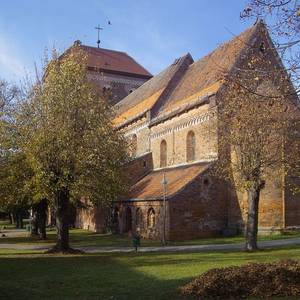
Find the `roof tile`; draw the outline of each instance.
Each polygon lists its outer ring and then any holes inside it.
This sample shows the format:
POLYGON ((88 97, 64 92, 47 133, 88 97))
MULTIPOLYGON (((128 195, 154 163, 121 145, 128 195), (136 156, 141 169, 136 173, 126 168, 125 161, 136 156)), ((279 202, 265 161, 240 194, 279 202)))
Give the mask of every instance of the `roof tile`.
POLYGON ((153 77, 150 73, 130 56, 127 53, 118 51, 101 48, 92 47, 84 45, 80 45, 80 48, 84 50, 87 55, 87 65, 90 67, 108 71, 120 72, 130 74, 140 75, 149 78, 153 77))
POLYGON ((163 197, 163 188, 161 182, 163 178, 163 174, 165 173, 166 180, 168 181, 166 192, 166 196, 168 197, 172 196, 181 190, 189 183, 194 180, 197 176, 205 171, 210 165, 209 163, 196 163, 196 164, 180 166, 169 168, 161 169, 153 171, 138 182, 134 185, 132 187, 129 194, 129 199, 158 199, 163 197))

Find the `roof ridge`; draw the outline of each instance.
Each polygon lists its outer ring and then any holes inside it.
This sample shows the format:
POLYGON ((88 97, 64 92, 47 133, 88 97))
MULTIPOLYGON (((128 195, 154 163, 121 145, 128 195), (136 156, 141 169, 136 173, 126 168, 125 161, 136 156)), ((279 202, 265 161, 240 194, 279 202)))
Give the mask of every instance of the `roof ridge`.
POLYGON ((130 57, 132 56, 128 55, 128 53, 124 51, 114 50, 115 49, 102 48, 102 47, 100 48, 92 46, 82 44, 78 47, 84 47, 92 49, 97 51, 98 50, 106 50, 104 51, 114 52, 126 54, 126 55, 130 57))
POLYGON ((137 61, 136 59, 131 56, 126 52, 121 52, 123 53, 129 57, 134 63, 138 65, 148 73, 152 76, 150 77, 153 77, 152 73, 151 73, 143 66, 138 62, 137 61))
MULTIPOLYGON (((172 112, 176 106, 177 110, 184 104, 178 100, 182 99, 183 95, 178 94, 179 91, 189 88, 190 96, 197 91, 203 90, 206 87, 217 81, 219 76, 218 73, 223 71, 228 72, 233 68, 239 60, 238 60, 244 52, 243 50, 249 48, 243 43, 249 44, 253 37, 253 35, 256 31, 257 25, 252 26, 230 40, 223 43, 218 47, 195 62, 189 65, 187 69, 178 84, 170 94, 165 104, 155 116, 172 112), (191 82, 190 76, 196 76, 200 73, 204 76, 201 81, 201 85, 196 85, 195 78, 191 82), (234 55, 230 54, 234 48, 235 50, 234 55)), ((223 86, 223 82, 221 80, 218 89, 214 91, 215 95, 223 86)), ((192 108, 192 106, 186 106, 188 107, 192 108)), ((189 97, 185 98, 189 100, 189 97)))
POLYGON ((153 169, 152 168, 151 172, 163 172, 172 171, 174 169, 184 168, 188 168, 197 165, 209 165, 215 161, 207 161, 199 160, 201 161, 197 161, 186 163, 177 164, 164 167, 153 169))
MULTIPOLYGON (((190 67, 199 62, 210 56, 221 49, 223 47, 230 44, 231 43, 236 40, 241 40, 240 37, 242 35, 249 31, 255 31, 253 30, 260 24, 265 24, 263 23, 257 23, 252 26, 248 28, 242 32, 233 36, 232 38, 221 43, 219 43, 219 45, 211 51, 206 54, 197 60, 193 62, 194 63, 190 65, 190 67)), ((250 39, 253 33, 253 32, 249 38, 250 39)), ((242 42, 245 43, 245 41, 242 42)))
POLYGON ((177 69, 174 73, 172 77, 169 79, 163 91, 151 109, 151 118, 157 114, 159 110, 165 103, 168 98, 168 97, 176 87, 178 82, 179 82, 184 75, 190 64, 194 62, 194 61, 190 53, 188 53, 185 55, 180 57, 178 61, 176 59, 172 65, 176 64, 177 65, 177 69))
MULTIPOLYGON (((171 64, 162 71, 133 92, 118 103, 119 106, 117 115, 121 115, 136 106, 135 112, 131 111, 131 117, 130 122, 140 116, 138 113, 145 113, 145 109, 151 112, 148 118, 152 119, 165 112, 171 110, 176 106, 183 105, 183 99, 187 99, 191 100, 190 96, 195 95, 200 91, 210 86, 221 78, 221 72, 231 72, 239 61, 245 50, 249 47, 253 40, 253 36, 262 25, 260 22, 248 28, 241 33, 235 36, 228 41, 222 43, 218 47, 195 62, 189 52, 188 53, 175 59, 171 64), (151 104, 148 100, 147 108, 144 104, 137 107, 137 104, 141 104, 142 100, 146 100, 151 98, 151 104), (155 94, 159 89, 161 94, 156 94, 157 98, 153 99, 150 96, 155 94)), ((223 86, 222 82, 219 87, 213 92, 218 93, 223 86)))
POLYGON ((166 178, 169 182, 169 186, 167 196, 167 200, 175 196, 179 193, 183 191, 188 185, 193 183, 196 179, 203 175, 211 166, 213 162, 209 162, 207 163, 196 163, 185 165, 183 169, 181 165, 181 167, 171 167, 167 170, 166 168, 158 170, 153 170, 147 175, 139 181, 132 185, 131 185, 128 197, 125 201, 129 201, 148 200, 152 199, 161 200, 163 196, 161 188, 161 174, 166 171, 166 178), (145 184, 148 187, 145 190, 145 184))
MULTIPOLYGON (((246 50, 247 51, 249 46, 250 47, 251 47, 250 42, 253 38, 254 36, 261 26, 265 26, 263 22, 256 22, 255 24, 240 34, 236 36, 227 43, 234 41, 233 40, 237 39, 241 41, 240 36, 248 31, 250 31, 250 34, 246 40, 248 41, 246 44, 246 41, 242 41, 244 45, 245 43, 248 47, 244 47, 240 49, 238 54, 235 58, 234 61, 231 66, 228 70, 228 74, 233 73, 236 66, 237 66, 243 56, 246 50)), ((221 89, 224 84, 223 82, 220 87, 221 89)))
MULTIPOLYGON (((178 58, 159 73, 147 81, 137 89, 135 90, 130 94, 115 105, 116 110, 120 112, 115 116, 117 117, 121 115, 126 111, 130 110, 143 100, 147 99, 152 96, 145 97, 138 97, 139 101, 140 102, 136 103, 130 107, 123 111, 122 106, 132 103, 132 97, 138 96, 139 91, 148 87, 151 89, 151 85, 158 79, 156 78, 162 77, 168 73, 168 72, 172 72, 176 73, 178 69, 178 65, 179 66, 188 58, 191 60, 193 60, 189 52, 183 56, 181 56, 178 58)), ((173 78, 174 74, 172 74, 170 79, 168 79, 164 86, 161 87, 160 90, 155 91, 153 95, 158 94, 156 93, 160 91, 160 92, 155 101, 154 105, 160 97, 160 96, 164 91, 169 84, 170 80, 173 78)), ((140 114, 135 115, 132 119, 125 121, 120 124, 122 128, 123 124, 127 124, 127 121, 132 121, 140 117, 140 114)), ((147 110, 147 111, 151 110, 152 107, 153 109, 153 103, 147 110)))
MULTIPOLYGON (((152 83, 150 82, 157 76, 163 73, 169 68, 173 65, 174 65, 176 60, 180 60, 181 59, 185 56, 190 55, 190 53, 188 53, 175 59, 173 63, 170 64, 165 68, 157 74, 147 81, 141 86, 139 88, 146 84, 152 83)), ((115 105, 116 107, 124 101, 127 97, 126 97, 120 101, 120 102, 115 105)), ((135 95, 135 93, 136 93, 138 89, 134 90, 130 95, 135 95)))

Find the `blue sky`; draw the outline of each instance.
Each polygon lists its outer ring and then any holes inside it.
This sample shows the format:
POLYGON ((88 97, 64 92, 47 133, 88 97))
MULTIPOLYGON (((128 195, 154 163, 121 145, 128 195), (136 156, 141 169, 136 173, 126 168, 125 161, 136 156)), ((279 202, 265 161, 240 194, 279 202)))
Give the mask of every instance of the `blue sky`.
POLYGON ((113 49, 127 52, 151 72, 155 74, 167 66, 177 57, 190 51, 194 59, 198 59, 212 50, 220 44, 251 25, 251 22, 240 21, 239 14, 246 4, 247 0, 84 0, 0 0, 0 77, 8 80, 17 81, 23 77, 25 73, 33 73, 35 61, 38 65, 41 61, 46 47, 51 49, 54 45, 61 51, 65 50, 77 39, 88 45, 96 46, 97 33, 94 27, 98 24, 105 28, 101 33, 101 47, 113 49), (109 19, 112 25, 106 24, 109 19))

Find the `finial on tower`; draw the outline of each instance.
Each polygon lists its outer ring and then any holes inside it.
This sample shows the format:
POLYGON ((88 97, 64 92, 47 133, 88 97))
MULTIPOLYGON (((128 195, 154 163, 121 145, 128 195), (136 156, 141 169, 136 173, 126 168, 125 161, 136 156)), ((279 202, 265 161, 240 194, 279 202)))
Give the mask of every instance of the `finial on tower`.
POLYGON ((83 43, 79 40, 75 40, 73 45, 75 46, 79 46, 83 43))
POLYGON ((99 25, 96 27, 95 28, 98 32, 97 46, 99 49, 100 44, 101 40, 100 42, 100 30, 102 30, 104 29, 99 26, 101 25, 99 25))

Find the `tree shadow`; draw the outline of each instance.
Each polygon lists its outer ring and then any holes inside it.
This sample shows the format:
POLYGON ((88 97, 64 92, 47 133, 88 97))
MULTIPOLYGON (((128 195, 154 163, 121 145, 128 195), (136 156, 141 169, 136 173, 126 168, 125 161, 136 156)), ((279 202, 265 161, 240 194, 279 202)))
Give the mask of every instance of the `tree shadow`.
POLYGON ((87 299, 91 300, 96 299, 182 299, 178 292, 177 287, 189 281, 192 277, 172 278, 161 278, 158 276, 151 276, 140 270, 138 265, 135 264, 135 255, 126 256, 106 255, 52 256, 38 256, 26 255, 24 256, 0 258, 1 279, 0 282, 0 299, 87 299))
POLYGON ((178 287, 188 282, 208 269, 231 265, 239 265, 246 262, 271 260, 283 258, 290 258, 291 253, 295 253, 296 257, 300 257, 300 247, 291 249, 264 250, 256 253, 231 252, 173 253, 145 253, 111 254, 61 255, 49 255, 35 254, 29 251, 23 255, 10 255, 5 257, 0 254, 0 268, 1 272, 0 289, 0 299, 92 299, 183 299, 178 291, 178 287))

